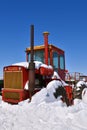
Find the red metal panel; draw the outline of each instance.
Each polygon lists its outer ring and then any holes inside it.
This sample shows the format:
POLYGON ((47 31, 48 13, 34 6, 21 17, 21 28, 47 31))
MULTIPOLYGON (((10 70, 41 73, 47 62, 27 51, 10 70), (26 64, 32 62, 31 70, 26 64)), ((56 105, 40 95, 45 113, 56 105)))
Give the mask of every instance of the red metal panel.
POLYGON ((42 75, 49 76, 53 75, 53 70, 54 69, 50 68, 41 67, 40 70, 40 74, 42 75))
MULTIPOLYGON (((17 103, 15 104, 19 103, 19 102, 29 98, 29 91, 28 90, 20 89, 19 90, 13 89, 3 89, 2 92, 2 100, 6 102, 8 102, 13 104, 17 103), (19 98, 10 97, 11 94, 17 95, 18 97, 19 98), (7 98, 6 95, 6 94, 9 94, 7 98)), ((38 89, 35 89, 33 94, 34 94, 42 89, 40 88, 36 88, 38 89)))
POLYGON ((2 100, 6 102, 13 103, 17 103, 28 98, 29 94, 29 92, 25 90, 21 89, 18 90, 14 89, 3 89, 2 94, 2 100), (17 98, 11 97, 9 96, 12 94, 17 95, 17 98), (10 94, 7 96, 6 98, 6 94, 10 94))
POLYGON ((73 93, 72 86, 65 86, 67 97, 69 101, 69 104, 72 105, 73 103, 73 93))

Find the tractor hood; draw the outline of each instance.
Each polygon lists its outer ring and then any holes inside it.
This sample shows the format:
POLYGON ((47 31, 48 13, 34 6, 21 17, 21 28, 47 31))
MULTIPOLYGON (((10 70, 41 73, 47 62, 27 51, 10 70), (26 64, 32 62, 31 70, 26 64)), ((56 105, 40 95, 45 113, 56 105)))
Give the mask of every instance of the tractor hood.
MULTIPOLYGON (((52 69, 54 68, 50 65, 43 64, 43 63, 38 61, 34 61, 35 65, 35 69, 40 69, 38 68, 42 67, 50 69, 52 69)), ((24 67, 28 69, 29 65, 29 62, 18 62, 20 63, 15 63, 11 65, 13 66, 17 65, 15 66, 20 66, 24 67)))

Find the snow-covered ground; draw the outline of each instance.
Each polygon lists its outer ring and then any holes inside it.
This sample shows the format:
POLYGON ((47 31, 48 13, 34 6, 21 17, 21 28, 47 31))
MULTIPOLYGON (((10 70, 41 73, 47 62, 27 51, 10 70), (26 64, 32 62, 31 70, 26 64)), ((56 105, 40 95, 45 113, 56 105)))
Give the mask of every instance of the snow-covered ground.
MULTIPOLYGON (((82 100, 76 99, 74 101, 74 105, 67 107, 66 104, 61 101, 60 97, 59 96, 56 100, 53 94, 56 90, 57 85, 58 86, 62 86, 63 88, 65 84, 66 85, 64 81, 53 80, 52 82, 48 84, 46 88, 44 88, 33 96, 31 101, 30 103, 28 98, 27 100, 21 102, 16 105, 12 105, 2 101, 2 97, 0 95, 0 130, 87 130, 87 88, 84 89, 82 93, 82 100)), ((37 68, 41 66, 43 64, 39 62, 35 67, 37 68)), ((22 63, 27 69, 28 65, 28 64, 24 63, 22 63)), ((55 74, 57 78, 59 78, 57 74, 55 73, 53 74, 55 74)), ((78 86, 83 82, 81 82, 76 86, 78 86)), ((21 63, 19 64, 17 63, 16 65, 21 65, 21 63)))
MULTIPOLYGON (((31 101, 30 103, 28 98, 27 100, 21 102, 17 105, 12 105, 2 101, 2 97, 0 97, 0 130, 39 130, 87 130, 87 88, 85 88, 85 89, 82 96, 83 99, 81 100, 75 99, 74 104, 74 105, 67 107, 59 98, 54 100, 53 99, 52 94, 55 90, 54 91, 55 85, 51 88, 49 84, 48 87, 49 88, 44 88, 33 96, 31 101), (49 99, 51 100, 48 100, 49 99)), ((58 84, 59 81, 55 83, 58 84)), ((54 80, 53 82, 55 82, 54 80)))

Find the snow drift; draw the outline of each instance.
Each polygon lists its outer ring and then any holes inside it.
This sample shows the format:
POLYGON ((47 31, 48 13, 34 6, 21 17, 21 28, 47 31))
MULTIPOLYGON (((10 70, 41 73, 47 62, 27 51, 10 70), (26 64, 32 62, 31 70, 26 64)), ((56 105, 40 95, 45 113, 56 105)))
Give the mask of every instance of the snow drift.
MULTIPOLYGON (((29 99, 26 100, 21 102, 16 105, 12 105, 2 101, 2 97, 0 95, 0 130, 19 130, 17 129, 26 130, 87 130, 87 89, 85 88, 82 93, 82 100, 76 99, 74 101, 74 105, 67 107, 66 104, 61 101, 60 97, 59 97, 56 99, 55 99, 53 94, 55 91, 56 87, 60 86, 60 85, 64 87, 64 81, 60 82, 61 81, 55 81, 55 80, 48 84, 47 88, 44 88, 33 96, 31 101, 29 104, 29 99)), ((41 66, 42 62, 41 64, 39 64, 35 67, 41 66)), ((27 67, 28 67, 28 63, 27 65, 24 63, 26 68, 27 67)))
MULTIPOLYGON (((55 85, 52 88, 49 83, 48 89, 44 88, 33 96, 31 101, 29 104, 29 99, 26 100, 21 102, 17 105, 13 105, 6 103, 2 101, 2 97, 0 97, 0 130, 15 130, 19 129, 24 130, 62 130, 87 130, 87 89, 83 90, 85 91, 82 97, 83 97, 82 100, 75 99, 78 101, 73 105, 68 107, 62 102, 61 101, 59 97, 57 100, 53 100, 52 93, 53 92, 55 91, 55 85), (47 100, 48 96, 47 95, 48 92, 50 95, 50 101, 47 100)), ((56 82, 54 80, 55 84, 56 84, 56 82)), ((60 81, 59 84, 61 84, 60 81)), ((57 83, 58 84, 58 81, 57 83)))

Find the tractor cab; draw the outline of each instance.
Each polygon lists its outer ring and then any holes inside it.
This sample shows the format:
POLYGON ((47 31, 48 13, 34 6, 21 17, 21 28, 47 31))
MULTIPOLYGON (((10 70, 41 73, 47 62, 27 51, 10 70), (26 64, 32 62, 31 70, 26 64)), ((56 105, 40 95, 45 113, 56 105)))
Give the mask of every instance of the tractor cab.
MULTIPOLYGON (((51 65, 53 67, 54 71, 56 71, 59 75, 61 78, 61 79, 65 81, 65 55, 64 51, 59 48, 54 46, 55 45, 49 44, 48 43, 48 35, 49 33, 47 32, 42 33, 44 34, 44 44, 39 46, 34 46, 34 61, 39 61, 47 65, 51 65)), ((26 61, 30 62, 31 48, 26 48, 26 61)))

